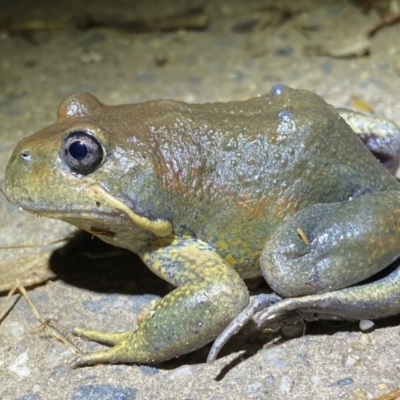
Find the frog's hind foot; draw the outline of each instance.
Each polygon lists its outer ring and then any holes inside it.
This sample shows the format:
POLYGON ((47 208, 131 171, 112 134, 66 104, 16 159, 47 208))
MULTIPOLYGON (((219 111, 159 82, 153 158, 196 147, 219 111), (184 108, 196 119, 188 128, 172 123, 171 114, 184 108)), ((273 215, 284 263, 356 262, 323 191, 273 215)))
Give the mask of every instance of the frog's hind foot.
POLYGON ((207 361, 212 362, 216 360, 218 353, 227 341, 243 327, 252 317, 260 329, 268 329, 272 330, 301 321, 311 321, 319 319, 326 320, 364 320, 384 318, 400 313, 400 264, 396 269, 383 278, 371 283, 351 287, 331 292, 319 294, 313 294, 301 297, 283 299, 274 294, 270 295, 262 294, 252 299, 248 306, 231 322, 215 341, 210 351, 207 361))
POLYGON ((239 332, 240 329, 256 315, 259 311, 263 310, 273 304, 278 302, 282 299, 275 294, 260 294, 252 299, 248 306, 240 313, 238 314, 218 337, 214 342, 207 358, 207 362, 210 363, 216 360, 219 352, 229 339, 234 335, 239 332))
POLYGON ((319 294, 314 294, 296 298, 288 298, 270 306, 256 316, 255 321, 259 327, 269 327, 273 324, 277 317, 287 315, 287 313, 295 310, 303 319, 307 321, 315 319, 360 320, 379 319, 395 315, 400 313, 400 265, 395 270, 383 278, 371 283, 351 287, 336 291, 319 294))

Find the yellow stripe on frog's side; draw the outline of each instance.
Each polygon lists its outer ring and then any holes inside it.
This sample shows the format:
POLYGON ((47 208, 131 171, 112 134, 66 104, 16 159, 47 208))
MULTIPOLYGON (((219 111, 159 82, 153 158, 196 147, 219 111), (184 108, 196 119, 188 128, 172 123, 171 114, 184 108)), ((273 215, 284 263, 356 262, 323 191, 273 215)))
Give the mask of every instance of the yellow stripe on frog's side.
POLYGON ((155 235, 161 237, 165 237, 171 234, 173 229, 171 222, 164 220, 158 220, 152 221, 146 217, 140 216, 135 213, 125 204, 121 201, 117 199, 113 196, 101 186, 99 184, 95 184, 88 187, 87 190, 89 192, 93 192, 96 198, 105 203, 112 208, 121 211, 127 215, 131 220, 135 224, 144 229, 151 231, 155 235))

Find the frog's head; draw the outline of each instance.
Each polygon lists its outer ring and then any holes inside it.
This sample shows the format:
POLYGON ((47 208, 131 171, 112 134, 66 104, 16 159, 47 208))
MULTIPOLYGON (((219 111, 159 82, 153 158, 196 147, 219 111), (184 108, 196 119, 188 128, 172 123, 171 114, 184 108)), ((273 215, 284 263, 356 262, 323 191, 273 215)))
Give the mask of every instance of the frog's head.
POLYGON ((5 187, 8 200, 33 213, 67 221, 96 234, 96 231, 114 232, 124 227, 144 229, 158 236, 167 236, 172 232, 172 228, 162 204, 156 178, 146 155, 141 153, 140 140, 131 140, 127 131, 132 128, 127 126, 124 117, 125 110, 102 105, 93 95, 83 93, 66 98, 60 106, 56 123, 23 140, 17 145, 7 166, 5 187))

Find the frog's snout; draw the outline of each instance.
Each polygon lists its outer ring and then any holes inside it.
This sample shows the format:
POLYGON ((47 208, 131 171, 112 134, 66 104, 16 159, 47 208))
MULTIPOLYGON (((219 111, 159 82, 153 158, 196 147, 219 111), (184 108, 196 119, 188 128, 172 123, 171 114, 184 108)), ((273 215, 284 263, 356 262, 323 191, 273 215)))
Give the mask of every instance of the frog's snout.
MULTIPOLYGON (((4 194, 9 202, 17 204, 23 208, 28 209, 36 209, 41 207, 45 197, 45 188, 52 189, 54 186, 52 181, 55 168, 54 161, 54 142, 41 140, 34 142, 34 135, 20 141, 11 156, 6 168, 4 188, 4 194)), ((47 197, 49 197, 51 191, 47 191, 47 197)))
POLYGON ((9 175, 14 169, 22 167, 28 165, 34 161, 34 154, 35 152, 32 145, 30 145, 30 137, 23 139, 18 143, 11 156, 6 169, 6 182, 9 175))
POLYGON ((31 152, 27 150, 20 150, 17 148, 13 153, 7 165, 6 170, 5 179, 3 183, 0 187, 2 192, 8 201, 12 203, 17 203, 18 195, 27 190, 23 183, 24 179, 24 175, 28 174, 29 176, 29 172, 25 169, 29 168, 29 164, 31 164, 32 158, 31 152))
POLYGON ((20 158, 25 161, 28 162, 32 160, 32 156, 30 151, 28 150, 22 150, 19 155, 20 158))

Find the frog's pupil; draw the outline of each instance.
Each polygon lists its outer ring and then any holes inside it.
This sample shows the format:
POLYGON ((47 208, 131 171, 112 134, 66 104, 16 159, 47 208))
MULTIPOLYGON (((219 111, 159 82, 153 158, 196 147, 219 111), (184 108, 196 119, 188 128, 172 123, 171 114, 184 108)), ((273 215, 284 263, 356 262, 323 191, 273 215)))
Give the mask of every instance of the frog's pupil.
POLYGON ((69 152, 73 158, 75 158, 77 160, 81 160, 85 158, 88 152, 87 145, 80 141, 76 141, 72 143, 69 148, 69 152))

